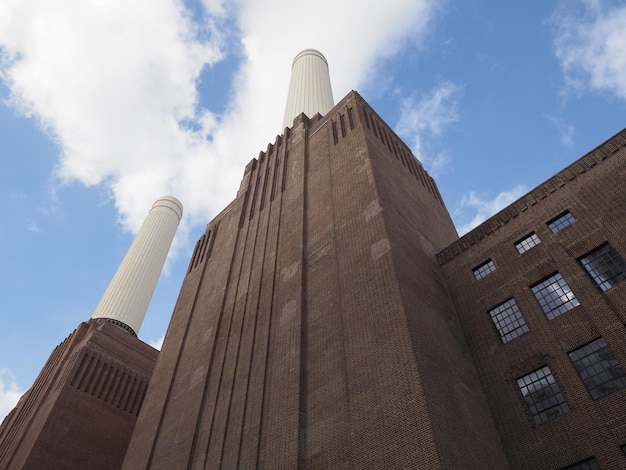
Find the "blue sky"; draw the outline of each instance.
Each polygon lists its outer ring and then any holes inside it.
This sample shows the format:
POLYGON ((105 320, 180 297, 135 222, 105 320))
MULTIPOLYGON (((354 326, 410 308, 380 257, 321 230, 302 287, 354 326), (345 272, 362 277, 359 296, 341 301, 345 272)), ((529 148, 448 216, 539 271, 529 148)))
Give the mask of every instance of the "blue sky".
POLYGON ((203 233, 206 223, 234 197, 245 165, 280 134, 291 62, 300 49, 317 48, 328 58, 335 101, 355 88, 403 138, 434 177, 461 234, 621 130, 626 124, 626 8, 622 1, 582 0, 519 3, 469 0, 422 0, 285 2, 277 0, 198 1, 150 0, 100 2, 95 0, 4 0, 0 5, 0 352, 0 416, 4 415, 33 381, 54 347, 90 316, 154 200, 165 193, 178 197, 186 211, 163 274, 139 335, 154 345, 163 337, 196 239, 203 233))

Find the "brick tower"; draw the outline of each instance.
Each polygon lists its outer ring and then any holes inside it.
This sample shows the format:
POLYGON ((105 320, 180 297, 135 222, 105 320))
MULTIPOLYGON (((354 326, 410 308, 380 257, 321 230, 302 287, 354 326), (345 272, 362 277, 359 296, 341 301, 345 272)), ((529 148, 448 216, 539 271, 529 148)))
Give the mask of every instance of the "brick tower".
POLYGON ((124 464, 125 469, 154 468, 459 468, 459 461, 468 468, 507 468, 507 464, 496 429, 434 254, 459 238, 433 180, 397 136, 356 92, 351 92, 323 116, 299 115, 280 137, 246 167, 237 197, 211 221, 196 246, 124 464))
POLYGON ((121 465, 159 352, 136 337, 182 214, 182 205, 173 197, 163 197, 155 202, 89 322, 80 324, 52 353, 33 385, 22 397, 14 409, 0 425, 0 469, 118 469, 121 465))

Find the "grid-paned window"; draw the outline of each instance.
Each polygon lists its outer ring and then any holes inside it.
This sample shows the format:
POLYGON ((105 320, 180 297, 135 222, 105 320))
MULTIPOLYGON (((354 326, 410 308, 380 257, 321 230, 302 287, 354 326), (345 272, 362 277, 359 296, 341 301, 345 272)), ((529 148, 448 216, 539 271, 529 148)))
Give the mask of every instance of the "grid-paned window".
POLYGON ((495 265, 491 259, 487 260, 487 261, 473 269, 474 276, 478 280, 484 277, 492 272, 496 270, 495 265))
POLYGON ((570 411, 569 407, 557 383, 548 366, 544 366, 516 380, 528 408, 536 426, 550 421, 570 411))
POLYGON ((506 343, 530 330, 529 329, 524 319, 518 306, 513 298, 512 298, 489 311, 492 319, 501 337, 502 342, 506 343))
POLYGON ((626 386, 626 373, 609 348, 606 342, 602 337, 569 353, 569 356, 593 399, 599 398, 626 386))
POLYGON ((541 242, 537 234, 533 232, 527 236, 523 239, 514 244, 520 254, 521 254, 527 251, 541 242))
POLYGON ((601 470, 600 467, 595 458, 592 457, 590 458, 565 467, 558 470, 601 470))
POLYGON ((575 222, 576 220, 572 214, 568 210, 554 219, 548 222, 548 226, 553 233, 557 233, 558 232, 569 225, 575 222))
POLYGON ((547 279, 531 287, 532 291, 548 319, 550 320, 579 305, 579 302, 559 272, 547 279))
POLYGON ((580 262, 601 290, 605 291, 626 280, 626 264, 622 258, 615 252, 609 244, 605 244, 595 250, 579 260, 580 262))

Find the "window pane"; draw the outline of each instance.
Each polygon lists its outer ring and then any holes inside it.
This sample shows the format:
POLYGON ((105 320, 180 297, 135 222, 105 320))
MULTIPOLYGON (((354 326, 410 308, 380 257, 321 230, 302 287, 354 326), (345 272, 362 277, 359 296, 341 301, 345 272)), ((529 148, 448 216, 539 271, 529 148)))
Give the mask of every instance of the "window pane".
POLYGON ((570 411, 568 406, 548 366, 545 366, 527 375, 516 380, 531 415, 536 425, 548 422, 570 411))
POLYGON ((526 237, 515 244, 516 247, 519 253, 521 254, 527 251, 531 248, 537 245, 541 242, 537 234, 533 232, 526 237))
POLYGON ((579 302, 565 281, 559 273, 556 274, 545 280, 531 287, 531 289, 539 304, 549 320, 554 318, 579 305, 579 302))
POLYGON ((593 399, 597 399, 610 393, 626 386, 626 373, 610 350, 606 342, 602 337, 569 353, 569 356, 593 399))
POLYGON ((496 270, 495 266, 492 260, 487 260, 486 262, 479 266, 473 269, 473 273, 474 273, 476 279, 478 280, 496 270))
POLYGON ((548 222, 548 226, 552 232, 556 233, 571 224, 576 220, 572 214, 568 211, 567 211, 556 218, 548 222))
POLYGON ((583 266, 602 291, 605 291, 626 280, 626 264, 610 245, 605 244, 579 260, 583 266))
POLYGON ((489 311, 492 319, 501 337, 502 342, 506 343, 530 330, 529 329, 514 299, 509 299, 509 300, 489 311))

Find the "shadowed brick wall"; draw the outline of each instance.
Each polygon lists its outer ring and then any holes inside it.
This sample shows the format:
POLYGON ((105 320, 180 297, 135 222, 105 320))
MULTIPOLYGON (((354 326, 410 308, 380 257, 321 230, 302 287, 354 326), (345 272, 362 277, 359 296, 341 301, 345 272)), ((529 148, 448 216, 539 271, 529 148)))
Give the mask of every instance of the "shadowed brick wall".
POLYGON ((13 411, 5 418, 0 429, 0 468, 7 469, 81 468, 114 470, 120 468, 141 406, 158 352, 127 332, 103 320, 92 320, 82 324, 54 350, 31 389, 25 393, 13 411))
POLYGON ((194 252, 125 462, 125 468, 429 468, 507 468, 507 463, 434 254, 458 238, 433 181, 398 138, 355 92, 351 92, 324 117, 301 117, 247 167, 236 199, 209 223, 194 252))

